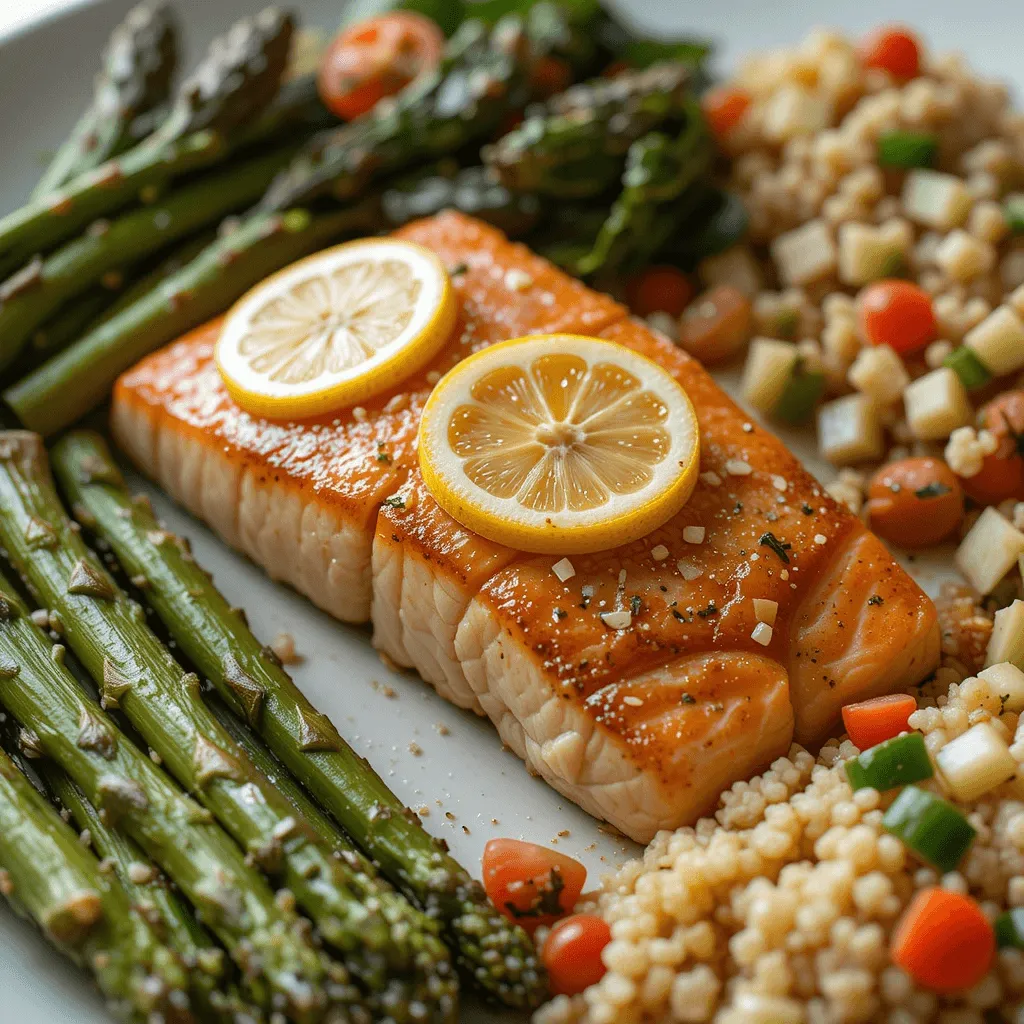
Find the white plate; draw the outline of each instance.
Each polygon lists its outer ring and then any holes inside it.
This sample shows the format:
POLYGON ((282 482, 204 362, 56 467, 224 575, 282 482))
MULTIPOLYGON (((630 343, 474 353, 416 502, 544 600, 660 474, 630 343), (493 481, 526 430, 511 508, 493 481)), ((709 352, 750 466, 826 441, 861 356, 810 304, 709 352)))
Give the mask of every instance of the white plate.
MULTIPOLYGON (((637 848, 602 833, 594 821, 528 774, 515 756, 503 749, 490 725, 447 704, 415 678, 389 672, 372 651, 367 629, 338 625, 288 589, 270 583, 257 568, 221 545, 207 530, 154 492, 155 501, 171 528, 192 538, 199 561, 211 570, 230 599, 246 607, 256 634, 268 640, 283 630, 293 634, 306 661, 294 673, 299 684, 409 805, 430 807, 425 826, 448 841, 457 857, 475 871, 485 842, 495 836, 513 836, 551 844, 587 863, 591 881, 637 848), (413 740, 423 751, 418 757, 408 750, 413 740), (384 696, 384 686, 393 688, 394 698, 384 696)), ((1018 42, 1024 32, 1024 12, 1000 0, 850 0, 825 4, 807 0, 772 5, 760 0, 627 0, 622 5, 649 26, 663 30, 689 28, 720 40, 725 67, 750 49, 789 42, 823 19, 857 31, 897 17, 919 27, 934 46, 963 48, 983 73, 1023 81, 1018 42)), ((106 35, 131 2, 111 0, 82 7, 12 36, 0 48, 0 213, 16 206, 33 187, 45 152, 65 136, 87 91, 106 35)), ((0 1024, 104 1024, 107 1018, 92 988, 4 905, 0 909, 0 1024)), ((235 19, 256 9, 262 0, 176 0, 175 5, 192 53, 235 19)), ((293 0, 307 24, 333 25, 342 6, 335 0, 293 0)), ((787 437, 813 470, 822 471, 805 434, 787 437)), ((493 1019, 487 1012, 472 1007, 465 1018, 478 1021, 493 1019)))

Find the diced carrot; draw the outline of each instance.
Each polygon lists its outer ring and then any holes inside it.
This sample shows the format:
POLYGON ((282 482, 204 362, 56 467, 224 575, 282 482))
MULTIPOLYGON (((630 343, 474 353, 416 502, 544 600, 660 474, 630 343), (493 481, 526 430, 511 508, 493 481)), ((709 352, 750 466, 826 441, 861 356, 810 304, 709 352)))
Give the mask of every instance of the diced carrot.
POLYGON ((632 311, 639 316, 645 317, 655 312, 664 312, 674 317, 680 316, 693 297, 693 288, 687 276, 675 267, 658 265, 649 267, 634 277, 627 283, 626 292, 627 301, 632 311))
POLYGON ((899 279, 886 279, 875 282, 863 289, 858 299, 861 327, 864 338, 872 345, 888 345, 903 356, 915 352, 932 342, 936 335, 936 323, 930 295, 918 286, 899 279))
POLYGON ((996 946, 993 926, 975 900, 956 892, 934 887, 919 891, 895 928, 891 941, 890 954, 893 963, 908 973, 919 986, 938 992, 945 993, 971 988, 983 978, 991 966, 996 946))
POLYGON ((751 105, 751 97, 747 91, 738 87, 721 86, 708 91, 703 97, 702 104, 705 117, 712 132, 717 139, 724 139, 739 123, 751 105))
POLYGON ((861 56, 864 66, 883 70, 899 81, 904 81, 914 78, 920 73, 921 51, 920 42, 912 32, 900 26, 888 26, 881 29, 866 39, 861 49, 861 56))
POLYGON ((851 741, 862 751, 894 737, 909 729, 908 719, 917 708, 916 700, 908 694, 893 694, 847 705, 842 708, 843 723, 851 741))
POLYGON ((752 311, 750 300, 736 288, 730 285, 719 285, 698 296, 686 309, 680 321, 680 346, 706 366, 737 356, 746 345, 750 335, 752 311))

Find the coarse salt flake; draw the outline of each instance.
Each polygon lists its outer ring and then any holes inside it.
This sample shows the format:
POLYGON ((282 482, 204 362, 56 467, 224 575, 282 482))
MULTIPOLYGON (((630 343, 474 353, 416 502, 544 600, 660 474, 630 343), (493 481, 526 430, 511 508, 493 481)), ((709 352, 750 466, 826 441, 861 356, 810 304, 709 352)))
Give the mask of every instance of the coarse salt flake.
POLYGON ((692 581, 700 577, 703 573, 703 568, 685 560, 679 560, 677 563, 677 568, 685 580, 692 581))
POLYGON ((618 610, 600 613, 600 617, 602 621, 608 628, 618 630, 627 628, 631 625, 632 619, 632 615, 630 611, 626 610, 618 610))
POLYGON ((644 703, 643 699, 631 695, 627 695, 622 700, 623 704, 633 707, 641 707, 644 703))
POLYGON ((751 634, 751 638, 757 643, 766 647, 771 643, 773 634, 773 627, 765 622, 759 622, 755 627, 751 634))
POLYGON ((818 533, 813 538, 815 544, 819 545, 823 545, 827 543, 828 539, 825 535, 818 533))
POLYGON ((731 459, 726 462, 725 467, 727 473, 734 476, 743 476, 750 475, 753 471, 751 466, 745 461, 737 459, 731 459))
POLYGON ((516 268, 512 268, 507 271, 504 276, 504 282, 507 289, 514 291, 523 291, 532 285, 534 280, 532 276, 526 272, 516 268))
POLYGON ((688 543, 693 544, 700 544, 704 542, 706 534, 706 529, 702 526, 686 526, 683 531, 683 540, 688 543))
POLYGON ((652 558, 656 561, 663 561, 669 556, 669 550, 664 544, 659 544, 652 549, 651 554, 652 558))
POLYGON ((709 486, 716 487, 721 485, 722 481, 721 477, 715 471, 707 471, 700 474, 700 478, 702 482, 709 486))
POLYGON ((788 481, 783 477, 779 475, 774 475, 772 478, 773 487, 780 492, 785 492, 788 487, 788 481))
POLYGON ((753 600, 754 613, 758 622, 773 626, 776 619, 778 608, 778 602, 769 599, 755 598, 753 600))
POLYGON ((575 576, 576 572, 572 563, 566 556, 552 566, 551 570, 561 582, 565 582, 575 576))

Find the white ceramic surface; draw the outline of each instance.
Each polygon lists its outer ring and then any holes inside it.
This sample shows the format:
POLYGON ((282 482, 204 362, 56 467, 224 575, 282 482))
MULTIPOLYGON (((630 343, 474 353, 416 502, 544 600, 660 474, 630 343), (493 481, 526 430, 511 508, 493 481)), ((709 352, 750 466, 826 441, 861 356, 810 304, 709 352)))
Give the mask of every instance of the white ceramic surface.
MULTIPOLYGON (((270 584, 256 567, 223 547, 206 529, 153 492, 171 528, 192 538, 198 557, 233 601, 246 607, 256 633, 268 640, 282 630, 292 633, 306 661, 294 671, 298 682, 409 805, 431 809, 425 826, 448 841, 457 856, 474 868, 486 841, 493 836, 517 836, 549 844, 586 861, 592 879, 636 849, 601 832, 595 822, 526 773, 518 759, 503 749, 489 725, 444 703, 417 679, 389 672, 370 647, 368 630, 336 624, 288 589, 270 584), (418 757, 408 750, 414 740, 423 751, 418 757)), ((898 17, 919 27, 935 46, 963 48, 984 73, 1024 81, 1020 55, 1024 8, 999 0, 847 0, 819 4, 809 0, 771 4, 761 0, 627 0, 622 4, 651 28, 691 28, 719 40, 722 67, 751 49, 791 41, 812 25, 828 22, 856 30, 898 17)), ((100 46, 130 0, 106 0, 47 18, 0 41, 0 213, 12 208, 29 192, 40 168, 41 156, 62 138, 75 117, 93 74, 100 46)), ((91 987, 5 906, 0 906, 0 1024, 103 1024, 107 1019, 91 987)), ((258 7, 258 0, 175 0, 192 52, 240 15, 258 7)), ((343 4, 335 0, 292 0, 308 24, 333 25, 343 4)), ((34 0, 0 0, 0 32, 33 6, 34 0)), ((794 434, 793 444, 816 470, 805 440, 794 434)), ((499 1018, 472 1006, 465 1019, 481 1021, 499 1018)), ((56 0, 38 0, 38 11, 51 13, 56 0)))

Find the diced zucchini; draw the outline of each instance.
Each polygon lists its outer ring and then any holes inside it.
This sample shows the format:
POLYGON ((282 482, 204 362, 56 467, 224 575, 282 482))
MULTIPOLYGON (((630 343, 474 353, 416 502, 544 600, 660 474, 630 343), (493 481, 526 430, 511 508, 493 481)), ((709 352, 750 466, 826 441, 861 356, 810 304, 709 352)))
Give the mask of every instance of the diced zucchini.
POLYGON ((1024 323, 1015 311, 1008 305, 1001 305, 965 336, 964 345, 972 350, 979 360, 992 375, 1000 376, 1012 373, 1024 367, 1024 323))
POLYGON ((1024 948, 1024 907, 1014 907, 998 915, 994 923, 994 929, 998 948, 1024 948))
POLYGON ((819 448, 823 457, 837 466, 881 459, 884 453, 884 434, 877 408, 869 397, 858 393, 837 399, 821 407, 818 413, 818 428, 819 448))
POLYGON ((925 169, 915 169, 907 175, 902 194, 903 213, 918 223, 945 232, 962 225, 968 216, 973 202, 964 182, 956 176, 925 169))
POLYGON ((954 557, 955 563, 968 582, 983 595, 989 594, 1017 562, 1018 558, 1024 553, 1024 533, 1018 530, 992 506, 986 508, 962 541, 954 557))
POLYGON ((895 219, 885 224, 876 226, 855 222, 844 223, 838 230, 838 275, 843 283, 856 287, 878 279, 895 276, 903 269, 909 249, 913 242, 913 232, 908 222, 895 219))
POLYGON ((1014 776, 1017 771, 1017 763, 999 732, 989 722, 979 722, 961 735, 945 744, 936 755, 936 761, 945 782, 952 794, 961 802, 973 801, 1014 776))
POLYGON ((780 236, 771 244, 771 253, 783 281, 789 285, 804 285, 827 277, 835 271, 837 264, 837 251, 830 227, 822 219, 815 219, 780 236))
POLYGON ((897 837, 920 858, 944 873, 955 870, 976 836, 976 831, 956 807, 932 793, 909 784, 899 794, 883 817, 883 828, 897 837))
POLYGON ((931 778, 934 772, 923 737, 920 733, 914 732, 899 736, 873 746, 847 762, 845 766, 847 777, 853 789, 872 788, 882 792, 904 785, 931 778))
POLYGON ((824 373, 808 369, 803 359, 799 357, 791 370, 788 381, 771 414, 777 420, 793 425, 799 425, 810 419, 825 389, 826 381, 824 373))
POLYGON ((916 438, 925 441, 945 440, 956 428, 968 425, 973 420, 973 411, 965 389, 958 375, 947 367, 941 367, 910 383, 904 390, 904 401, 908 425, 916 438))
POLYGON ((895 130, 883 134, 879 137, 877 150, 879 166, 896 168, 929 168, 935 164, 938 152, 938 139, 934 133, 916 132, 895 130))
POLYGON ((847 378, 850 384, 876 402, 880 406, 888 405, 898 400, 906 387, 910 382, 910 377, 901 358, 889 345, 868 346, 862 349, 848 372, 847 378))
POLYGON ((1018 193, 1007 195, 1003 202, 1003 210, 1006 221, 1012 234, 1019 234, 1024 233, 1024 194, 1018 193))
POLYGON ((995 250, 990 244, 974 237, 963 229, 956 229, 948 233, 935 250, 935 261, 938 266, 952 281, 967 282, 990 271, 995 260, 995 250))
POLYGON ((964 387, 969 390, 975 390, 985 386, 992 380, 992 375, 981 362, 971 349, 965 346, 960 346, 948 355, 943 361, 943 366, 952 369, 960 379, 964 387))
POLYGON ((1019 713, 1024 710, 1024 671, 1010 662, 1002 662, 985 668, 977 675, 988 684, 989 688, 999 696, 1004 710, 1019 713))
POLYGON ((995 612, 994 623, 986 654, 986 666, 992 666, 1007 662, 1024 671, 1024 601, 1015 600, 1012 604, 995 612))
POLYGON ((800 356, 796 345, 788 342, 765 338, 754 338, 751 343, 743 377, 742 392, 744 399, 754 408, 766 415, 771 415, 785 391, 800 356))

